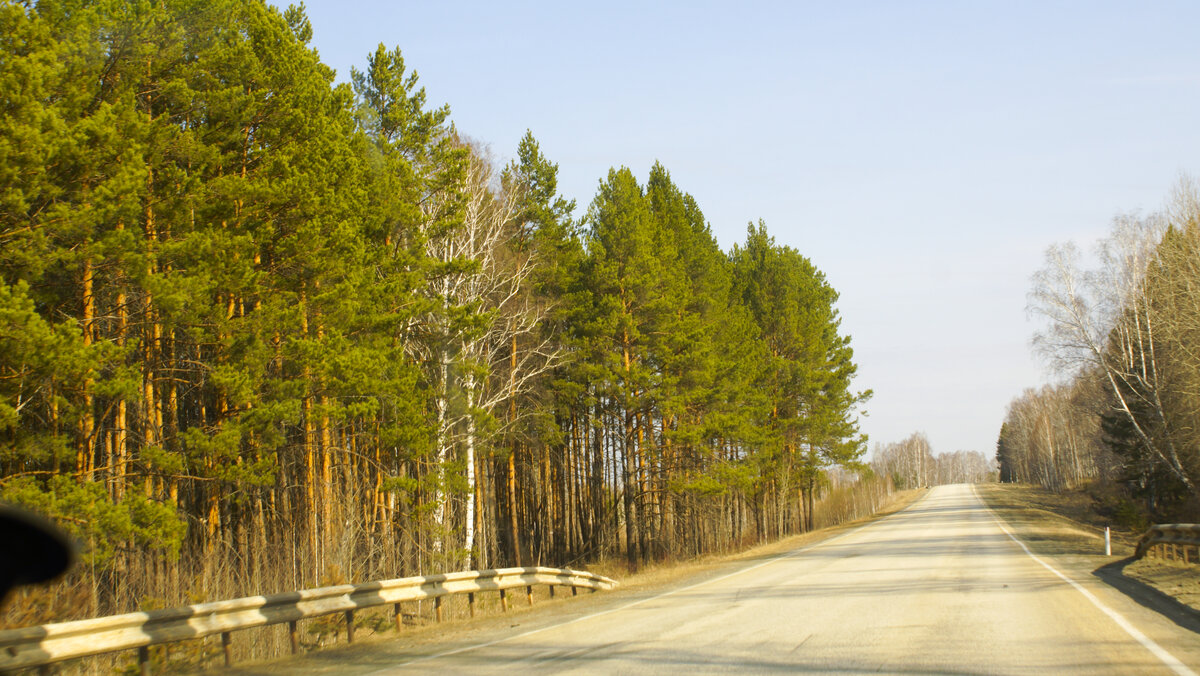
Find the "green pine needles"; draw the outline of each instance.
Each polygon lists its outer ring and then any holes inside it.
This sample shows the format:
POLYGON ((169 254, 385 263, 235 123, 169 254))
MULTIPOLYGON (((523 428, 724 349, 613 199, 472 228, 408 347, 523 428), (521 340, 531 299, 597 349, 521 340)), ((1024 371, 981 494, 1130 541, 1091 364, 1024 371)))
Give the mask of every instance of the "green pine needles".
POLYGON ((13 602, 44 620, 357 580, 513 564, 572 564, 620 554, 632 567, 647 559, 698 554, 811 528, 826 468, 856 466, 866 444, 855 419, 868 394, 855 390, 853 354, 834 307, 838 295, 808 259, 773 240, 760 222, 732 252, 722 252, 696 202, 656 163, 644 185, 625 167, 608 173, 581 219, 557 190, 557 168, 528 133, 505 168, 457 134, 446 106, 433 108, 399 50, 378 46, 346 87, 307 45, 314 29, 298 7, 281 12, 257 0, 49 1, 0 3, 0 496, 52 516, 82 542, 85 562, 66 581, 89 601, 67 609, 31 596, 13 602))

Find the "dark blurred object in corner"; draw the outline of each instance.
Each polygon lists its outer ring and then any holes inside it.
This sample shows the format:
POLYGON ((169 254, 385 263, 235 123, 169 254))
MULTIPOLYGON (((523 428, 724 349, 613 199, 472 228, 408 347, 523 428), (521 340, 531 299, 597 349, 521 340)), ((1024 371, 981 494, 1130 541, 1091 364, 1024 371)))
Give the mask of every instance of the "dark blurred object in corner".
POLYGON ((7 505, 0 505, 0 604, 14 586, 48 581, 67 571, 74 559, 74 550, 68 537, 50 521, 33 513, 7 505))

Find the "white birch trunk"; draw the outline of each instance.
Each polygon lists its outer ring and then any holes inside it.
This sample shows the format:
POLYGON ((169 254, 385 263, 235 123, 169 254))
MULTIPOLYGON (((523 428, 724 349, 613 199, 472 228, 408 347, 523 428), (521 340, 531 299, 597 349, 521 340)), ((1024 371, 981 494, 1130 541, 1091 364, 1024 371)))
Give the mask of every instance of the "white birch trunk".
POLYGON ((476 425, 475 418, 471 410, 474 406, 475 394, 475 379, 472 373, 466 377, 466 392, 468 412, 466 427, 465 449, 466 453, 466 475, 468 487, 468 494, 466 508, 466 521, 465 544, 468 560, 468 568, 473 568, 476 560, 474 549, 475 544, 476 496, 475 451, 476 425))

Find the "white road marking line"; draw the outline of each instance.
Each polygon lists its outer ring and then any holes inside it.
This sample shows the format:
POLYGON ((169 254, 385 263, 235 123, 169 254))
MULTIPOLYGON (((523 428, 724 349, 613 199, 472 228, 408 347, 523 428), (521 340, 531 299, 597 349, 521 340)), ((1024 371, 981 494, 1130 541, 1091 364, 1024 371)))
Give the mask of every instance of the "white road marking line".
POLYGON ((1023 550, 1028 556, 1074 588, 1111 619, 1128 634, 1159 659, 1170 669, 1181 676, 1198 676, 1195 672, 1180 661, 1135 627, 1121 615, 1107 606, 1094 595, 1079 584, 1031 552, 1029 548, 1009 530, 998 516, 979 495, 973 484, 972 492, 990 514, 999 528, 1023 550))
POLYGON ((484 648, 551 630, 567 626, 621 611, 646 603, 684 592, 746 573, 842 539, 874 525, 891 519, 925 501, 929 497, 928 493, 918 501, 893 514, 874 520, 825 540, 797 549, 789 551, 762 562, 715 578, 639 600, 614 608, 594 613, 563 622, 478 644, 466 646, 423 657, 415 658, 375 672, 370 672, 365 676, 383 676, 396 673, 401 668, 416 664, 484 648))

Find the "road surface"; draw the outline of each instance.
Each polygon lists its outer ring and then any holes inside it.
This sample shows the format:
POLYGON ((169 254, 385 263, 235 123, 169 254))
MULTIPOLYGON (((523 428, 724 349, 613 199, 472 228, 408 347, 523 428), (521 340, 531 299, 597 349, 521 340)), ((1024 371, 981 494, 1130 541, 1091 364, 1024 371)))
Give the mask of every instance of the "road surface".
POLYGON ((811 546, 770 559, 738 566, 704 581, 637 598, 628 598, 572 616, 509 628, 418 650, 360 659, 352 651, 317 670, 376 675, 431 673, 497 674, 836 673, 991 674, 995 673, 1188 674, 1200 670, 1200 635, 1145 608, 1082 569, 1072 570, 1068 562, 1034 558, 1009 534, 969 485, 937 487, 910 508, 811 546))

